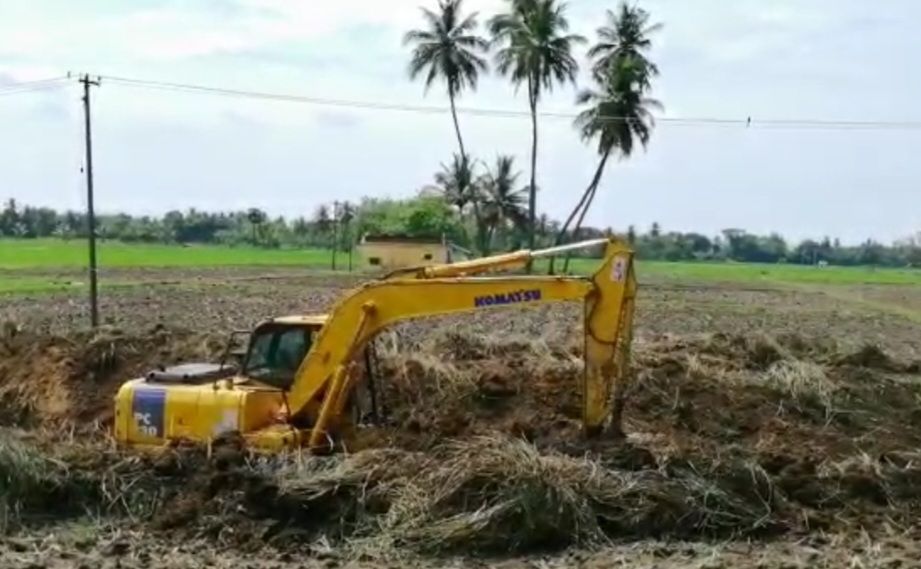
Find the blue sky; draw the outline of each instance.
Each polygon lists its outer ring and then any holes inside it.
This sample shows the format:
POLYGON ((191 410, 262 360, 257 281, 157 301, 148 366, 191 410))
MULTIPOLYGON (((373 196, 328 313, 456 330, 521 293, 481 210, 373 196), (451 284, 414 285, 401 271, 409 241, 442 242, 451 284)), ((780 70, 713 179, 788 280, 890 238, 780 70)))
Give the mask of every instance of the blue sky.
MULTIPOLYGON (((224 209, 257 206, 277 215, 309 215, 319 203, 368 195, 409 196, 456 150, 449 115, 382 112, 147 90, 106 82, 93 93, 98 210, 156 214, 174 208, 224 209)), ((424 96, 422 86, 406 79, 407 50, 400 43, 403 31, 419 23, 418 0, 341 0, 334 2, 283 0, 82 0, 6 0, 0 4, 0 84, 55 76, 71 71, 333 98, 441 106, 447 102, 438 88, 424 96)), ((712 234, 730 226, 794 237, 831 235, 853 243, 871 237, 887 242, 921 230, 921 130, 798 130, 659 124, 647 151, 610 165, 588 222, 600 226, 645 228, 657 220, 665 229, 697 230, 712 234)), ((921 121, 917 100, 921 90, 921 37, 914 26, 921 18, 921 4, 910 0, 646 0, 639 3, 666 25, 656 38, 654 56, 663 72, 654 89, 668 117, 793 118, 921 121)), ((0 197, 62 208, 84 208, 81 114, 77 88, 0 96, 0 197)), ((591 176, 596 160, 593 148, 583 144, 567 119, 543 118, 541 124, 539 209, 563 218, 591 176)), ((469 150, 490 162, 499 153, 514 154, 524 171, 530 145, 527 119, 460 116, 469 150)), ((503 79, 490 77, 460 101, 461 106, 525 110, 525 103, 503 79)), ((590 37, 613 1, 571 0, 568 5, 573 29, 590 37)), ((574 112, 574 88, 561 87, 542 103, 546 111, 574 112)), ((502 0, 466 0, 467 9, 489 16, 502 7, 502 0)))

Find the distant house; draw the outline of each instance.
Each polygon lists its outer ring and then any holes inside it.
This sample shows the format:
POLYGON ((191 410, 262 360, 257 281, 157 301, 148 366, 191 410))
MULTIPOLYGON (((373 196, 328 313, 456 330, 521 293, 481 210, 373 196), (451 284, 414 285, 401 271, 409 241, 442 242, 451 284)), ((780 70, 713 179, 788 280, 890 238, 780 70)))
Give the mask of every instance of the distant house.
POLYGON ((365 235, 356 248, 363 268, 387 270, 409 267, 448 263, 469 258, 470 252, 451 243, 444 238, 421 238, 395 234, 365 235))

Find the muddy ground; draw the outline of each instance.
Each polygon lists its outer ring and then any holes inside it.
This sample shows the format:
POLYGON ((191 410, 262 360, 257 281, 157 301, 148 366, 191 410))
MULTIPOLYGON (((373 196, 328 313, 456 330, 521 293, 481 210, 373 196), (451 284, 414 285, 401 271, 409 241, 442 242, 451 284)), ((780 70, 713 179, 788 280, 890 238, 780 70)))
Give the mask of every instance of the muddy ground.
MULTIPOLYGON (((921 291, 918 287, 893 285, 834 285, 829 287, 679 282, 672 280, 642 280, 637 323, 639 334, 735 333, 796 331, 806 336, 833 336, 836 340, 856 347, 868 342, 883 345, 896 354, 914 358, 917 348, 916 333, 921 321, 921 291)), ((157 325, 221 333, 248 326, 260 319, 279 314, 323 311, 329 308, 342 291, 363 281, 359 275, 312 274, 288 268, 150 269, 111 269, 107 279, 117 285, 103 290, 100 300, 100 317, 105 325, 124 330, 145 330, 157 325)), ((86 328, 90 316, 84 293, 41 293, 0 296, 0 321, 14 321, 40 332, 60 333, 86 328)), ((472 324, 483 323, 476 329, 491 330, 493 322, 508 320, 504 317, 477 317, 472 324)), ((535 320, 519 319, 509 325, 530 334, 529 323, 535 320)), ((62 282, 84 279, 82 273, 70 272, 57 275, 62 282)), ((47 268, 38 272, 47 277, 47 268)))
POLYGON ((389 420, 363 429, 350 453, 319 462, 306 459, 269 464, 244 453, 203 456, 200 449, 175 449, 157 460, 114 452, 101 434, 111 417, 111 397, 120 382, 157 364, 218 356, 224 334, 275 314, 325 311, 354 279, 296 274, 281 268, 267 277, 251 271, 125 271, 123 277, 146 285, 106 289, 100 309, 107 326, 97 334, 86 332, 86 300, 65 293, 0 297, 0 422, 10 453, 0 455, 7 490, 28 489, 27 500, 5 503, 0 565, 14 567, 233 567, 503 566, 508 567, 911 567, 919 560, 917 512, 921 506, 921 323, 912 307, 921 306, 921 291, 908 287, 783 288, 664 282, 644 283, 638 303, 635 381, 626 406, 627 441, 579 442, 579 309, 565 306, 433 320, 402 326, 379 343, 389 420), (43 473, 33 487, 10 474, 3 456, 27 457, 43 473))

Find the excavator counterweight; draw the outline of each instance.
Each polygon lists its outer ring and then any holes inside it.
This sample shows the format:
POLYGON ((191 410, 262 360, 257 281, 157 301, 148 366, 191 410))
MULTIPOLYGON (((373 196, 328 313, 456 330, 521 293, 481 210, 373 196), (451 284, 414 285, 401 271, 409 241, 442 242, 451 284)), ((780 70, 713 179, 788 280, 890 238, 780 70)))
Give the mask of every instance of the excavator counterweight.
POLYGON ((241 433, 253 446, 270 450, 306 446, 314 450, 329 450, 350 424, 346 405, 361 379, 355 375, 356 365, 368 343, 381 331, 397 323, 423 317, 580 300, 584 307, 583 427, 589 437, 599 434, 618 405, 617 398, 628 375, 636 287, 632 250, 614 239, 600 239, 536 251, 527 250, 462 262, 399 270, 347 292, 326 315, 290 316, 269 320, 254 327, 240 366, 174 367, 126 382, 116 395, 115 431, 118 442, 131 446, 158 446, 176 438, 207 442, 230 431, 241 433), (588 276, 508 275, 500 272, 526 266, 531 260, 592 247, 604 248, 595 272, 588 276))

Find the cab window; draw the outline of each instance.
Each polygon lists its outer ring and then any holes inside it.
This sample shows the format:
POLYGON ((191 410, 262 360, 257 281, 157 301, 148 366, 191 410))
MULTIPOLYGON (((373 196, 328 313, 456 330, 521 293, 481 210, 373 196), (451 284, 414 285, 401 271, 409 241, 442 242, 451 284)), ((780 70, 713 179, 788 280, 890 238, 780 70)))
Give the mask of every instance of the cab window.
POLYGON ((268 327, 260 332, 253 338, 244 370, 246 376, 266 384, 285 389, 289 387, 301 362, 309 351, 311 340, 311 330, 301 327, 268 327))

